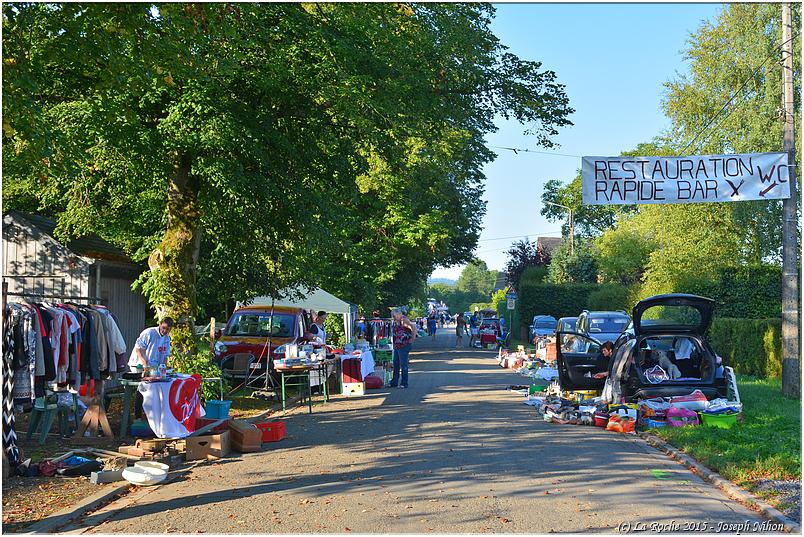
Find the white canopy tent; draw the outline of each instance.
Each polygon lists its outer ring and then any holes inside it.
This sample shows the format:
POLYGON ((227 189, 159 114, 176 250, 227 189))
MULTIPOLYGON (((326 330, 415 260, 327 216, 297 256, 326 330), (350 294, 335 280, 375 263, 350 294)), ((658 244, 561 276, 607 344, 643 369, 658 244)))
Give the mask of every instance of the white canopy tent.
MULTIPOLYGON (((321 311, 343 315, 344 319, 345 338, 348 343, 351 339, 352 335, 352 329, 357 310, 357 307, 336 297, 324 290, 319 288, 315 288, 304 298, 298 300, 294 300, 289 298, 276 299, 274 303, 277 306, 296 307, 316 312, 321 311)), ((272 302, 271 296, 259 296, 250 301, 247 305, 265 305, 270 306, 272 302)), ((238 308, 246 304, 238 301, 237 306, 238 308)))

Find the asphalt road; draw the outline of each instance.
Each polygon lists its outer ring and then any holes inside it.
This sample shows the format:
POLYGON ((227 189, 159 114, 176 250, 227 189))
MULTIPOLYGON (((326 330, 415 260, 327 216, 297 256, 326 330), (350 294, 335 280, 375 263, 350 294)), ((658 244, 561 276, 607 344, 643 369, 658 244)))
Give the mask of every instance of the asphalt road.
POLYGON ((546 424, 506 386, 521 382, 519 376, 498 367, 491 351, 452 348, 452 329, 442 329, 435 344, 422 337, 413 349, 409 389, 383 389, 359 398, 341 398, 315 407, 312 416, 298 408, 287 415, 288 438, 257 453, 235 456, 219 462, 201 464, 172 482, 125 497, 86 517, 72 530, 102 533, 152 533, 187 532, 226 533, 485 533, 616 532, 622 523, 625 529, 718 530, 720 524, 736 524, 763 520, 675 462, 635 438, 590 427, 546 424))

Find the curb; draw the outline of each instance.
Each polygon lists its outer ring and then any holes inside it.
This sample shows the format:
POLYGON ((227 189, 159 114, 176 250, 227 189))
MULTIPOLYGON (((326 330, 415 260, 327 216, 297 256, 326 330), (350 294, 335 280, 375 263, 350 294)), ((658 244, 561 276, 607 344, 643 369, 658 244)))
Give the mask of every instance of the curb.
POLYGON ((772 506, 722 477, 717 473, 704 466, 688 455, 654 436, 644 432, 637 433, 646 443, 669 456, 724 492, 730 497, 755 509, 773 521, 784 525, 784 531, 795 534, 802 534, 802 528, 800 524, 789 518, 772 506))
POLYGON ((95 494, 80 500, 78 504, 61 510, 27 527, 21 534, 36 534, 53 533, 60 528, 87 512, 95 509, 115 496, 126 492, 130 486, 128 482, 124 482, 124 484, 109 484, 95 494))

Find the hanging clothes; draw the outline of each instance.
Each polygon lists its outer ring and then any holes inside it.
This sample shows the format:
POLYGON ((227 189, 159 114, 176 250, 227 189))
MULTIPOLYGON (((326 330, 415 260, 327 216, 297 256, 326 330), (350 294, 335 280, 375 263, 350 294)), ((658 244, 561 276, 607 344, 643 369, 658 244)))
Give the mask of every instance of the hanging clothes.
POLYGON ((15 429, 14 402, 13 398, 14 384, 14 352, 15 342, 12 327, 12 309, 7 306, 4 310, 3 325, 3 356, 2 373, 3 377, 2 390, 3 401, 2 406, 2 432, 3 450, 9 462, 13 467, 20 463, 20 456, 15 429))

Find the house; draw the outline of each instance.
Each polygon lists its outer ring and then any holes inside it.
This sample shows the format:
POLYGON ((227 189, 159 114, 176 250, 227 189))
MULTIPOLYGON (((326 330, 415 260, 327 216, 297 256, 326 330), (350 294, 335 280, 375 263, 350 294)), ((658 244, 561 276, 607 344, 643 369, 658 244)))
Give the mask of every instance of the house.
POLYGON ((543 249, 544 252, 552 257, 553 251, 562 243, 563 239, 556 237, 537 237, 537 249, 539 248, 543 249))
POLYGON ((152 317, 146 299, 141 293, 132 291, 131 285, 146 267, 136 264, 119 249, 95 235, 81 237, 62 244, 53 238, 56 223, 55 219, 11 211, 4 215, 2 235, 3 249, 3 279, 11 298, 16 293, 24 293, 34 300, 62 300, 83 303, 91 301, 106 305, 118 319, 118 323, 130 353, 139 334, 145 327, 146 319, 152 317))

